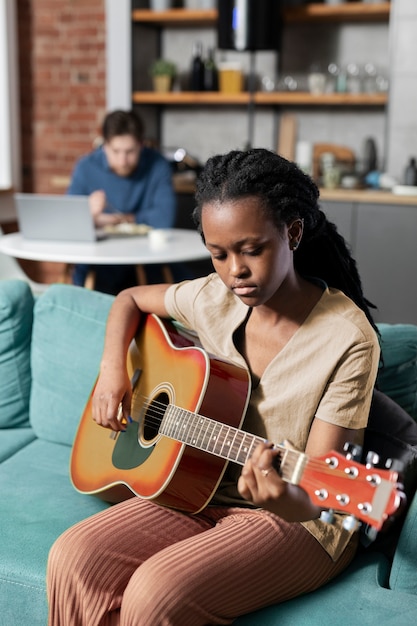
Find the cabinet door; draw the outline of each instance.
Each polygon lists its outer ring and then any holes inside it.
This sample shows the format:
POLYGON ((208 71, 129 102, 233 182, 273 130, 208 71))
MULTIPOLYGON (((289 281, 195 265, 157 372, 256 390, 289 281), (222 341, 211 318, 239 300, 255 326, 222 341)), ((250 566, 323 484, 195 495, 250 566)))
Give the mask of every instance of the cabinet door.
POLYGON ((343 202, 321 201, 320 204, 323 211, 326 215, 329 221, 333 222, 337 227, 339 232, 350 246, 354 255, 355 253, 354 227, 353 210, 353 204, 350 202, 343 202))
POLYGON ((417 323, 417 206, 360 204, 357 206, 356 243, 356 257, 366 297, 379 308, 374 314, 376 321, 391 323, 417 323))

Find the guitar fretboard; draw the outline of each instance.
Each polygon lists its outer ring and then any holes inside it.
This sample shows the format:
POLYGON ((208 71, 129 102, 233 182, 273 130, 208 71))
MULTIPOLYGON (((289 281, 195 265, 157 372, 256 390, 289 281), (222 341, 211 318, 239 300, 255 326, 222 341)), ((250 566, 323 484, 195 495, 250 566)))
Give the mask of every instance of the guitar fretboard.
MULTIPOLYGON (((168 437, 227 460, 243 465, 251 456, 258 444, 266 440, 262 438, 203 416, 170 404, 167 408, 159 429, 159 433, 168 437)), ((279 449, 276 466, 283 479, 292 483, 298 483, 304 468, 307 458, 304 454, 279 445, 274 447, 279 449)))

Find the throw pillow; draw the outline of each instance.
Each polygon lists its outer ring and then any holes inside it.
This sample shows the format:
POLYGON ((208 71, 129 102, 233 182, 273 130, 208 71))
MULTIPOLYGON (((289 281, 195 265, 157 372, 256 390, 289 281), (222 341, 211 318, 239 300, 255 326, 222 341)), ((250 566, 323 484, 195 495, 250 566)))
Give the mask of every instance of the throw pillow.
POLYGON ((28 283, 20 280, 2 280, 0 284, 0 428, 10 428, 29 425, 29 402, 31 382, 30 357, 34 299, 28 283))
POLYGON ((417 421, 417 326, 410 324, 381 324, 377 325, 381 334, 381 349, 383 357, 383 363, 378 374, 377 385, 380 390, 392 398, 417 421))
POLYGON ((72 445, 78 424, 98 373, 103 346, 106 321, 113 297, 105 294, 70 285, 58 284, 51 286, 37 301, 35 307, 32 346, 32 390, 30 408, 30 418, 32 427, 39 438, 58 443, 72 445))
POLYGON ((366 545, 373 541, 373 545, 389 555, 393 553, 408 507, 412 500, 417 488, 417 423, 395 402, 380 391, 375 390, 373 395, 368 424, 365 433, 363 459, 365 463, 367 452, 372 451, 378 453, 379 461, 375 467, 385 468, 385 464, 389 459, 400 462, 403 467, 401 474, 401 479, 407 499, 407 505, 387 528, 382 530, 374 542, 373 532, 367 527, 362 527, 362 544, 366 545))

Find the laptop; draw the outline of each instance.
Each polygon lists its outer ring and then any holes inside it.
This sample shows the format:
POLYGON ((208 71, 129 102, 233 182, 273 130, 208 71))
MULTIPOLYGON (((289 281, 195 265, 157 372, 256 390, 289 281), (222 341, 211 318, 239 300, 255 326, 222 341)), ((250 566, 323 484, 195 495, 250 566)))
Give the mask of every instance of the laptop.
POLYGON ((93 218, 89 209, 88 196, 49 195, 26 193, 15 193, 14 197, 20 232, 25 239, 32 240, 79 242, 93 242, 103 238, 103 233, 95 228, 93 218))

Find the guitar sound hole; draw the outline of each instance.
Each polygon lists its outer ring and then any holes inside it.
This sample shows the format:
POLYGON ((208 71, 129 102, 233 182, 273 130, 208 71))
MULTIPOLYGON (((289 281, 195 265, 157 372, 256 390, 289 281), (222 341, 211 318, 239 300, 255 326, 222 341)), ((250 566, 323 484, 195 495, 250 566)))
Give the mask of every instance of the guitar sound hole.
POLYGON ((145 416, 143 434, 144 440, 151 441, 157 437, 159 433, 159 429, 167 407, 169 403, 169 395, 163 391, 150 402, 147 408, 145 416))

